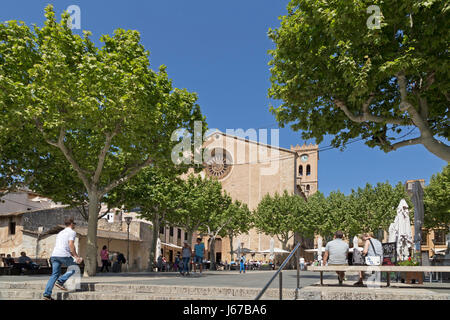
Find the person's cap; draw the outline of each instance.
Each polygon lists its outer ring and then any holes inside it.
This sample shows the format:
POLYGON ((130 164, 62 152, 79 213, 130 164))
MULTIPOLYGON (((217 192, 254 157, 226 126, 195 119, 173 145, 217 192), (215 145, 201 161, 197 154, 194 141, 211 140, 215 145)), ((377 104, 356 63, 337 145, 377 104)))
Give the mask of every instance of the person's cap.
POLYGON ((183 241, 184 244, 188 244, 188 241, 186 240, 183 241))

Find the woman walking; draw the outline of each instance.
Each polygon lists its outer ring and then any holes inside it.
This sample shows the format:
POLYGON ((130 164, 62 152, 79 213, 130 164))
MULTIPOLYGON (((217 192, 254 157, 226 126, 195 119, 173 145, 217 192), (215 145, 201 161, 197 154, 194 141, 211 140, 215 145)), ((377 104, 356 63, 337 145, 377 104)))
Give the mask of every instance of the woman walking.
POLYGON ((184 277, 185 273, 187 275, 189 275, 190 258, 192 254, 192 250, 187 241, 185 239, 184 244, 184 245, 182 249, 182 262, 183 268, 181 273, 184 277))
POLYGON ((109 267, 109 253, 107 249, 107 246, 103 246, 103 247, 100 254, 102 263, 101 271, 99 272, 103 272, 104 268, 106 268, 106 272, 109 272, 108 265, 109 267))

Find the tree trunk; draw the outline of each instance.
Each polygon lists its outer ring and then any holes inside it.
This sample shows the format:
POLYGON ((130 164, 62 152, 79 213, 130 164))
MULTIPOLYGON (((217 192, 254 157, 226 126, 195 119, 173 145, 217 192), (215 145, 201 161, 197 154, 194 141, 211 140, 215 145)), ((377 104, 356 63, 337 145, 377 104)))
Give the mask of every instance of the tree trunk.
POLYGON ((86 259, 84 275, 87 276, 95 276, 97 269, 97 244, 98 210, 98 206, 99 202, 97 192, 96 190, 89 192, 89 205, 88 209, 89 213, 88 228, 87 240, 86 255, 86 259))
POLYGON ((150 247, 149 258, 149 262, 147 270, 150 272, 153 272, 153 264, 156 260, 155 257, 156 255, 157 243, 159 236, 160 222, 158 213, 155 213, 152 223, 153 224, 152 237, 150 247))
POLYGON ((285 238, 281 241, 283 251, 284 250, 288 250, 287 244, 289 240, 287 237, 285 238))
POLYGON ((230 262, 234 260, 233 245, 233 235, 229 235, 230 247, 230 254, 231 258, 230 262))
POLYGON ((186 230, 186 231, 188 235, 187 241, 188 241, 189 246, 192 246, 192 241, 193 231, 189 230, 186 230))
POLYGON ((210 264, 210 270, 216 270, 216 263, 215 248, 215 244, 216 238, 214 237, 210 237, 210 241, 209 239, 210 244, 209 248, 210 264))

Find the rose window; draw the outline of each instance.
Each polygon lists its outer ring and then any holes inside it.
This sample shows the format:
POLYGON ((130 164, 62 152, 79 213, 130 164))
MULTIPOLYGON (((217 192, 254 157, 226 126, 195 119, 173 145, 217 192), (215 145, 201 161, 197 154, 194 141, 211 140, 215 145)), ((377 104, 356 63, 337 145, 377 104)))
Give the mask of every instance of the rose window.
POLYGON ((211 152, 211 156, 207 162, 206 160, 206 172, 208 176, 213 177, 218 179, 222 179, 227 176, 230 172, 232 167, 231 157, 225 150, 219 149, 215 149, 211 152))

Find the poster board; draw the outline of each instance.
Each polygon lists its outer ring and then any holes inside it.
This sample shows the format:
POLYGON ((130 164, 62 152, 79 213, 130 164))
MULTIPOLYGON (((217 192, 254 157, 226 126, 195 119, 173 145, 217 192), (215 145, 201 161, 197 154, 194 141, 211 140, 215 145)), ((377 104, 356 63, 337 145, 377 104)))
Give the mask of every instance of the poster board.
POLYGON ((382 243, 383 253, 383 261, 384 259, 388 259, 392 262, 391 263, 395 265, 397 261, 397 246, 396 242, 392 242, 388 243, 382 243))

